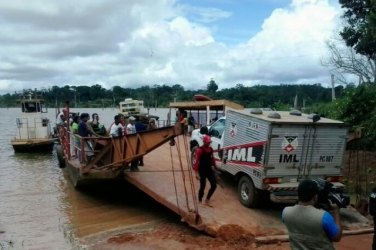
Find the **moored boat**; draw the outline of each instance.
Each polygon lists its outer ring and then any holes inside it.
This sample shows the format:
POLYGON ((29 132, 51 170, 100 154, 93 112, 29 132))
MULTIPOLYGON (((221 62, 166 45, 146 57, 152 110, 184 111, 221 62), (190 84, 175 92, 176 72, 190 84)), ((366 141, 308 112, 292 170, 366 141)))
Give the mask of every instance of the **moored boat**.
POLYGON ((44 105, 44 100, 36 93, 28 92, 21 95, 19 101, 21 107, 22 115, 21 117, 16 118, 16 122, 17 128, 15 137, 11 141, 12 146, 16 152, 39 152, 52 151, 54 143, 54 139, 52 133, 50 121, 46 115, 47 109, 44 105))
POLYGON ((119 113, 125 116, 127 119, 132 116, 138 121, 145 124, 146 126, 152 118, 157 123, 157 127, 161 127, 166 125, 165 124, 159 122, 159 116, 149 114, 149 109, 148 107, 147 112, 148 113, 144 112, 144 104, 143 100, 137 100, 130 98, 126 98, 125 100, 119 103, 119 109, 120 107, 119 113))
POLYGON ((125 100, 119 103, 120 109, 120 113, 126 116, 129 116, 135 114, 140 114, 142 110, 144 107, 144 102, 141 100, 135 100, 131 98, 126 98, 125 100))

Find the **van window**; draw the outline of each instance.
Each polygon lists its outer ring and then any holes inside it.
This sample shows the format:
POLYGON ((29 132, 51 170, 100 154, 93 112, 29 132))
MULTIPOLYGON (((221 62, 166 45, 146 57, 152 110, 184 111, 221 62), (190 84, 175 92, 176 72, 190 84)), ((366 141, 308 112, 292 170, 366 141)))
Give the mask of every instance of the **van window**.
POLYGON ((209 135, 213 137, 220 138, 222 137, 223 132, 225 128, 225 119, 220 119, 211 125, 209 132, 209 135))

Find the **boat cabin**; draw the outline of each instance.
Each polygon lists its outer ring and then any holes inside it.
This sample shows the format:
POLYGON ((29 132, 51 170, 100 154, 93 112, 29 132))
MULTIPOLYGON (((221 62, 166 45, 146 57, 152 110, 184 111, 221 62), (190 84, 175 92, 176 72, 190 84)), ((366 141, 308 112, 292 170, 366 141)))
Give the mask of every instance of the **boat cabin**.
POLYGON ((129 115, 134 114, 141 113, 142 109, 144 108, 144 104, 143 100, 134 100, 131 98, 126 98, 125 100, 119 103, 120 109, 120 113, 125 115, 129 115))
POLYGON ((225 112, 230 109, 242 110, 245 107, 241 105, 224 99, 222 100, 214 100, 200 101, 178 102, 174 102, 170 103, 169 107, 177 109, 180 111, 185 111, 192 114, 196 122, 201 126, 209 125, 213 119, 215 119, 225 115, 225 112))
POLYGON ((24 94, 20 97, 19 101, 21 105, 22 114, 23 113, 47 113, 47 110, 45 106, 44 105, 44 101, 41 96, 31 93, 27 93, 29 94, 24 94))

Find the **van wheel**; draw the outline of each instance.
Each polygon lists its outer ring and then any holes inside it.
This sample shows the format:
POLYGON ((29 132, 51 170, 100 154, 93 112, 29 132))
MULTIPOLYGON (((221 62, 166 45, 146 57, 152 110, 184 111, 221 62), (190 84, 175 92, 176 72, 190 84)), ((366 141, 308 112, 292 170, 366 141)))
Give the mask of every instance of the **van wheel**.
POLYGON ((247 176, 242 176, 239 181, 238 184, 238 196, 240 201, 244 206, 249 207, 257 207, 258 205, 259 199, 259 195, 254 185, 252 179, 247 176))
POLYGON ((64 168, 65 166, 65 160, 63 154, 63 150, 61 145, 56 145, 56 150, 59 166, 60 168, 64 168))
POLYGON ((199 148, 198 145, 194 145, 196 146, 192 147, 191 152, 191 163, 193 169, 193 167, 195 162, 196 150, 199 148))

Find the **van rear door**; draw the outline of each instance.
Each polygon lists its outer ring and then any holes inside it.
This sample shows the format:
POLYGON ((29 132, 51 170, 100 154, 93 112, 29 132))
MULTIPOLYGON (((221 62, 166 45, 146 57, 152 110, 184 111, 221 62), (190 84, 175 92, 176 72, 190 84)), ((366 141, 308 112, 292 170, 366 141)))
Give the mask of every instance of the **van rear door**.
POLYGON ((295 182, 301 179, 310 176, 314 176, 321 177, 339 175, 341 174, 341 168, 343 161, 343 153, 345 149, 347 129, 338 125, 329 125, 303 124, 273 124, 271 128, 270 145, 266 162, 266 176, 271 177, 285 177, 283 182, 295 182))

